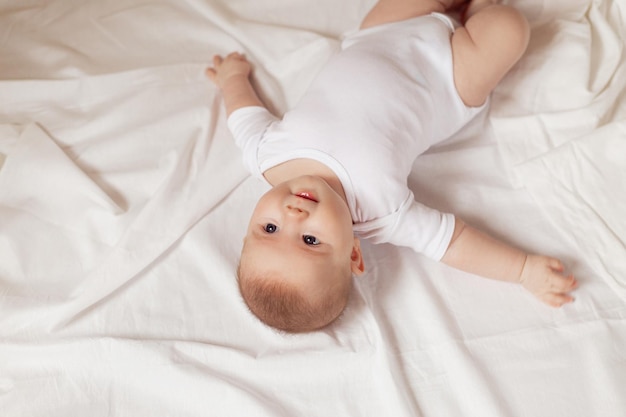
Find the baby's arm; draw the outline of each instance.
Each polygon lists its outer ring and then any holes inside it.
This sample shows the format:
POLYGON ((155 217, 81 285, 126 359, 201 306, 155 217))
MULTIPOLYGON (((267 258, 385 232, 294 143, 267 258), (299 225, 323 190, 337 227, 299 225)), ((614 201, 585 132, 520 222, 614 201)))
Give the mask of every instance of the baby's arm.
POLYGON ((442 260, 446 264, 461 270, 488 278, 519 283, 541 300, 550 305, 557 307, 574 300, 568 293, 577 287, 577 282, 572 275, 563 276, 564 267, 559 260, 545 256, 527 254, 522 251, 504 243, 466 224, 457 218, 453 238, 442 260))
POLYGON ((213 67, 206 69, 206 75, 221 89, 226 110, 228 116, 236 110, 243 107, 254 106, 264 106, 253 87, 250 80, 251 65, 243 55, 236 52, 232 52, 224 58, 218 55, 214 56, 213 61, 213 67))

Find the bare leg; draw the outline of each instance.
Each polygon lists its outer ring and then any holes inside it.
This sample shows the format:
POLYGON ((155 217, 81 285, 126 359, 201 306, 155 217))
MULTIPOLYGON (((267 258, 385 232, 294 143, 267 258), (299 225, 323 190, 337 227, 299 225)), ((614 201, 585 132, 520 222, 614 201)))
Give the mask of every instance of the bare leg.
POLYGON ((470 0, 465 10, 464 15, 464 23, 473 15, 482 9, 488 6, 500 3, 500 0, 470 0))
POLYGON ((380 0, 366 16, 361 25, 361 29, 363 29, 381 24, 394 22, 408 19, 436 12, 442 13, 455 8, 462 4, 467 2, 467 0, 380 0))
POLYGON ((523 54, 529 41, 529 24, 522 14, 512 7, 497 4, 492 0, 473 0, 467 9, 465 26, 457 29, 452 37, 452 47, 454 66, 454 77, 457 90, 465 103, 470 106, 477 106, 482 104, 500 81, 523 54))

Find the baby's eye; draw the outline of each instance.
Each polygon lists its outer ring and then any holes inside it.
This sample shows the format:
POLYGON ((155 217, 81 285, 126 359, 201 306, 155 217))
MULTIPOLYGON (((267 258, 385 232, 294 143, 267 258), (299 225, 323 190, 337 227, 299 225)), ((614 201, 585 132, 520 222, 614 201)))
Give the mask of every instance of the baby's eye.
POLYGON ((275 233, 277 230, 277 226, 271 223, 269 223, 264 226, 264 231, 267 233, 275 233))
POLYGON ((321 243, 315 236, 309 235, 303 235, 303 240, 305 243, 305 244, 313 246, 318 245, 321 243))

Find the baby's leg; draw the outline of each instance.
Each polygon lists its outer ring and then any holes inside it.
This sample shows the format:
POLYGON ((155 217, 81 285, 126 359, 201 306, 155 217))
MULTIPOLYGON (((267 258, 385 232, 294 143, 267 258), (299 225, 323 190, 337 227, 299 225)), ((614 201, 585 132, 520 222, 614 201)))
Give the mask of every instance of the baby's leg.
POLYGON ((498 0, 473 0, 467 8, 465 26, 456 30, 452 37, 452 47, 454 66, 454 77, 457 90, 465 103, 470 106, 477 106, 481 105, 504 76, 519 59, 526 49, 529 38, 529 24, 523 15, 512 7, 497 4, 498 0))
POLYGON ((433 12, 438 12, 443 13, 460 5, 467 2, 467 0, 380 0, 372 9, 364 19, 361 25, 361 29, 387 23, 395 22, 429 14, 433 12))

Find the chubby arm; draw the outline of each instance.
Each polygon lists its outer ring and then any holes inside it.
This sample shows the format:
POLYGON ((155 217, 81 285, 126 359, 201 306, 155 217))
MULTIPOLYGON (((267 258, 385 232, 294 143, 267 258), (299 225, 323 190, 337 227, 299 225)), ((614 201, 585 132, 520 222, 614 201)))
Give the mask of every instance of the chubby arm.
POLYGON ((253 87, 250 81, 251 66, 243 54, 236 52, 232 52, 224 58, 218 55, 213 56, 213 67, 207 68, 206 73, 207 77, 213 81, 222 92, 228 117, 236 110, 243 107, 254 106, 265 107, 253 87))
POLYGON ((457 218, 453 238, 442 260, 446 264, 461 270, 488 278, 510 282, 519 283, 538 298, 549 305, 557 307, 575 300, 568 293, 577 287, 577 282, 572 275, 563 276, 564 268, 559 260, 545 256, 528 254, 494 238, 466 224, 461 220, 457 218))

